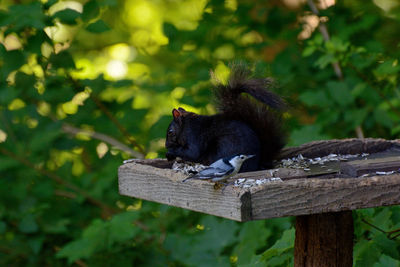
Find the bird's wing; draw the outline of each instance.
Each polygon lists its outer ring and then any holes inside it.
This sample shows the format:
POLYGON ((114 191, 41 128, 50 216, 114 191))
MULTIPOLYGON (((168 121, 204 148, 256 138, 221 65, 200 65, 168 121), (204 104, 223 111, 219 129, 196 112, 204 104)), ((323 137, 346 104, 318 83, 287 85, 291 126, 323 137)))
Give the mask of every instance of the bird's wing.
POLYGON ((214 177, 220 177, 226 174, 226 170, 221 169, 217 168, 209 168, 205 169, 195 175, 189 177, 182 181, 185 181, 191 179, 196 179, 205 180, 210 179, 214 177))
POLYGON ((211 168, 222 169, 228 170, 228 169, 232 168, 232 166, 228 164, 225 163, 223 159, 220 159, 216 161, 210 165, 211 168))
POLYGON ((199 177, 200 178, 209 178, 215 176, 220 176, 225 174, 226 172, 226 170, 218 168, 208 168, 203 170, 199 173, 195 175, 199 177))

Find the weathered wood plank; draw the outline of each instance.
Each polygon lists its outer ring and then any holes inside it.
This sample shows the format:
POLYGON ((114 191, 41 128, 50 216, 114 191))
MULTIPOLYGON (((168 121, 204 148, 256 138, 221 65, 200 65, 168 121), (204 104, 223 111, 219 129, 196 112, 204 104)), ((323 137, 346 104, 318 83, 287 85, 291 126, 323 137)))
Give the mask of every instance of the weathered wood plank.
POLYGON ((255 191, 251 193, 252 208, 252 219, 262 219, 276 217, 293 216, 331 212, 336 212, 340 211, 400 204, 400 174, 395 174, 391 175, 349 179, 345 178, 321 179, 301 179, 285 181, 279 184, 266 184, 263 189, 255 191))
POLYGON ((181 173, 176 172, 170 169, 162 169, 137 163, 129 163, 122 165, 119 169, 119 190, 120 194, 133 197, 157 202, 183 208, 206 213, 239 221, 249 220, 251 210, 249 207, 249 193, 244 191, 229 192, 229 194, 221 193, 221 190, 215 190, 213 183, 195 180, 184 183, 180 182, 186 177, 181 173))
POLYGON ((393 157, 380 158, 364 160, 358 160, 346 163, 342 163, 341 168, 341 173, 349 175, 353 177, 357 177, 369 173, 375 173, 380 171, 383 172, 396 171, 400 169, 400 156, 391 156, 393 157))
POLYGON ((354 138, 347 139, 339 139, 327 140, 315 141, 301 145, 302 146, 284 148, 279 155, 279 159, 291 158, 296 156, 301 153, 303 156, 311 158, 324 156, 330 154, 350 154, 371 153, 369 154, 380 152, 388 149, 394 147, 400 148, 400 139, 393 140, 389 140, 373 138, 358 139, 354 138))
MULTIPOLYGON (((299 172, 296 179, 285 179, 247 188, 236 187, 232 185, 227 186, 224 190, 216 190, 213 183, 202 181, 192 180, 185 183, 180 182, 186 177, 182 174, 169 169, 163 169, 136 163, 129 163, 121 166, 119 170, 119 188, 122 195, 134 197, 166 204, 223 217, 239 221, 256 220, 277 217, 305 215, 356 209, 400 204, 400 174, 357 178, 334 178, 330 179, 312 178, 302 178, 303 173, 299 172)), ((278 176, 267 170, 252 173, 238 174, 235 178, 245 177, 256 179, 278 176)))

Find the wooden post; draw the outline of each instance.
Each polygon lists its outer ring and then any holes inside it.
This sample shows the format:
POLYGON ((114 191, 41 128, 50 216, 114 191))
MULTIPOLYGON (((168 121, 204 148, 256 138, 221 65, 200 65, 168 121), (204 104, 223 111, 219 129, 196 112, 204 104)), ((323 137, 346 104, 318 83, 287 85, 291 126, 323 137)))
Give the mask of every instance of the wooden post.
POLYGON ((351 267, 353 263, 353 220, 351 211, 343 211, 341 212, 316 214, 300 216, 296 217, 296 230, 294 256, 294 267, 332 267, 336 266, 351 267))

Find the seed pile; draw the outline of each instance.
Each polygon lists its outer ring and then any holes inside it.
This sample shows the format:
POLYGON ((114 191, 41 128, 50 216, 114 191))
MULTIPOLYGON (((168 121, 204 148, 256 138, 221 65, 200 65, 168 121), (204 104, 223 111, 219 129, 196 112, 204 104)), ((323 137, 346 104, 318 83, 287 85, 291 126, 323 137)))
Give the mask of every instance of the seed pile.
POLYGON ((208 167, 206 166, 198 163, 188 162, 181 162, 175 161, 172 166, 172 169, 176 171, 182 172, 186 175, 189 175, 197 173, 201 171, 206 168, 208 167))
POLYGON ((342 155, 334 154, 330 154, 326 156, 322 157, 310 158, 306 158, 301 154, 300 154, 296 157, 281 160, 277 163, 278 168, 283 168, 302 169, 305 171, 310 171, 310 166, 313 165, 320 165, 321 167, 322 168, 327 167, 323 164, 330 162, 347 161, 354 158, 361 157, 365 157, 369 155, 368 153, 363 153, 361 154, 353 154, 355 155, 350 154, 342 155))
POLYGON ((133 159, 135 158, 131 159, 128 159, 123 161, 123 164, 131 163, 136 161, 138 159, 133 159))
POLYGON ((235 181, 233 185, 236 187, 247 188, 254 187, 252 186, 257 186, 268 183, 279 181, 277 182, 282 182, 282 179, 278 177, 273 177, 269 178, 258 179, 244 178, 240 178, 236 180, 235 181))

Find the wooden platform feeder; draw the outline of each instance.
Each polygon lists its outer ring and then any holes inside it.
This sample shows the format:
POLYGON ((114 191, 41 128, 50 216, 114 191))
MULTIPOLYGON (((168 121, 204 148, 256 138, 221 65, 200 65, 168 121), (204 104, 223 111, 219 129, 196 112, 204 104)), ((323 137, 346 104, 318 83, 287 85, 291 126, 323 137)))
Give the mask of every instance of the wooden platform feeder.
POLYGON ((171 169, 171 163, 163 159, 149 160, 136 160, 119 167, 119 190, 120 194, 192 210, 243 222, 247 221, 289 216, 296 216, 295 259, 295 266, 352 266, 353 250, 353 222, 351 210, 400 204, 400 140, 389 141, 381 139, 347 139, 312 142, 298 147, 283 149, 280 159, 301 158, 300 154, 304 157, 317 161, 322 157, 331 155, 331 159, 322 164, 313 162, 309 167, 287 168, 244 173, 240 173, 231 179, 237 182, 222 189, 214 189, 214 184, 206 181, 192 180, 182 184, 182 180, 188 176, 171 169), (359 156, 351 158, 336 160, 331 154, 343 155, 350 154, 359 156))

